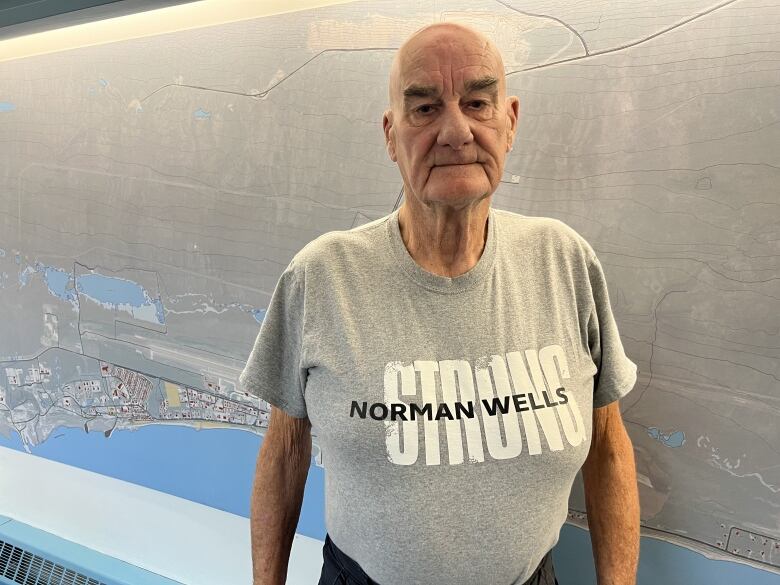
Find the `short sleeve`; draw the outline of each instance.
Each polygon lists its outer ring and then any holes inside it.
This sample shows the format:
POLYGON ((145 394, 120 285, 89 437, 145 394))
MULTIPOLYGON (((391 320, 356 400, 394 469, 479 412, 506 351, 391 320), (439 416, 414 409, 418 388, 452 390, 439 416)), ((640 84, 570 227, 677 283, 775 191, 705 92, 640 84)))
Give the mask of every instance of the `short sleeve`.
POLYGON ((264 400, 295 418, 307 418, 307 411, 304 397, 307 372, 301 365, 304 313, 303 276, 299 275, 293 260, 281 276, 272 295, 271 299, 247 362, 239 377, 239 383, 244 390, 264 400))
POLYGON ((602 267, 597 257, 593 255, 588 263, 588 271, 594 304, 588 322, 588 342, 590 353, 597 370, 594 380, 593 408, 602 407, 626 395, 633 388, 637 378, 637 365, 626 356, 610 304, 607 285, 602 267))

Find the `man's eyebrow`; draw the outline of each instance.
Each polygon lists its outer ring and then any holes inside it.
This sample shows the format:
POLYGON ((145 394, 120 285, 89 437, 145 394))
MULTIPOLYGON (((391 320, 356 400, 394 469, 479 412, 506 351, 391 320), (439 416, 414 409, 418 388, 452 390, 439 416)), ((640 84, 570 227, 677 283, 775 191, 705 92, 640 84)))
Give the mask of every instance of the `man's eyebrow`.
MULTIPOLYGON (((487 90, 495 97, 497 97, 498 89, 498 79, 493 76, 485 76, 480 78, 468 80, 465 84, 466 93, 470 93, 476 91, 487 90)), ((434 86, 430 85, 412 84, 403 90, 404 101, 407 102, 412 98, 433 98, 439 95, 438 89, 434 86)))
POLYGON ((435 97, 439 94, 436 86, 413 84, 404 89, 403 94, 406 102, 409 98, 420 97, 435 97))
POLYGON ((491 93, 497 94, 498 84, 498 79, 493 76, 484 76, 484 77, 467 81, 465 85, 467 93, 489 89, 491 93))

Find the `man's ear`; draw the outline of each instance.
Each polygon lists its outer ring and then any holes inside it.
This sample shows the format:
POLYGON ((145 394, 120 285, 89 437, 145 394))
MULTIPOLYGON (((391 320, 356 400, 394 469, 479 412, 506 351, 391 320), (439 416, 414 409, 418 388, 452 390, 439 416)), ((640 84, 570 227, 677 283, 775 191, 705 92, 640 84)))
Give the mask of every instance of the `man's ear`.
POLYGON ((393 162, 397 162, 393 129, 393 114, 392 109, 389 109, 384 112, 383 119, 383 127, 387 151, 390 158, 393 162))
POLYGON ((519 115, 519 99, 515 96, 509 96, 507 99, 507 143, 506 147, 507 151, 511 150, 516 132, 519 115))

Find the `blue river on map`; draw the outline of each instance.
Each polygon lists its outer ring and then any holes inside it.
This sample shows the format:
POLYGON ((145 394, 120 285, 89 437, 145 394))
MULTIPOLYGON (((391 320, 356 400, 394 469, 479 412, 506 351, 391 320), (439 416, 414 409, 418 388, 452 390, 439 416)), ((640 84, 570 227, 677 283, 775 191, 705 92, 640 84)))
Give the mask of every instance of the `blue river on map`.
MULTIPOLYGON (((236 429, 211 429, 197 430, 190 427, 160 424, 143 426, 134 431, 116 431, 108 439, 100 432, 86 433, 83 429, 58 428, 41 444, 31 448, 32 454, 180 497, 248 518, 250 496, 256 461, 262 441, 260 435, 236 429)), ((324 469, 312 465, 309 470, 297 532, 321 540, 325 540, 324 509, 324 469)), ((10 440, 0 435, 0 446, 24 450, 20 437, 14 434, 10 440)))
MULTIPOLYGON (((165 324, 165 309, 160 298, 152 298, 144 287, 137 283, 127 279, 92 273, 75 276, 69 271, 37 262, 33 265, 28 265, 19 274, 20 286, 26 286, 35 273, 41 273, 50 294, 62 300, 74 303, 78 302, 77 292, 85 295, 91 300, 103 304, 112 309, 123 307, 145 308, 151 306, 155 307, 154 313, 157 324, 165 324)), ((262 323, 267 309, 252 308, 248 310, 257 323, 262 323)), ((149 316, 142 313, 136 317, 149 320, 149 316)), ((15 259, 17 264, 21 264, 18 254, 15 259)), ((6 252, 0 248, 2 258, 6 252)), ((243 305, 241 310, 247 310, 243 305)))

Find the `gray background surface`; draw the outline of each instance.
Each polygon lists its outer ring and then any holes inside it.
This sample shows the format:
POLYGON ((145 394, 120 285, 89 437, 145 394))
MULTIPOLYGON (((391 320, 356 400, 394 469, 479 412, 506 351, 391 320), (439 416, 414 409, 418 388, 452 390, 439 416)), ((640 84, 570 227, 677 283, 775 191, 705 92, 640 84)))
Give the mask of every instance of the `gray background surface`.
MULTIPOLYGON (((778 243, 780 6, 769 1, 641 3, 631 2, 435 2, 359 2, 0 63, 0 434, 19 433, 30 446, 47 439, 54 427, 90 425, 104 431, 150 423, 236 426, 258 431, 267 421, 267 404, 254 404, 235 386, 279 274, 302 245, 326 231, 349 228, 389 213, 398 203, 401 178, 385 151, 381 125, 392 53, 410 33, 427 22, 455 19, 490 34, 504 55, 509 93, 520 96, 519 131, 493 206, 525 214, 560 218, 592 243, 604 267, 626 354, 639 365, 639 381, 621 406, 637 455, 643 526, 655 535, 709 554, 775 570, 780 566, 780 493, 778 243), (98 379, 105 363, 137 373, 159 390, 141 398, 96 400, 114 387, 78 388, 94 411, 63 407, 73 390, 61 380, 98 379), (110 302, 78 290, 78 277, 94 273, 142 288, 147 300, 137 306, 110 302), (176 421, 161 418, 166 383, 205 393, 203 400, 176 421), (229 404, 236 418, 224 421, 209 396, 229 404), (53 270, 68 280, 58 295, 53 270)), ((579 480, 572 494, 570 521, 582 524, 584 506, 579 480)))

